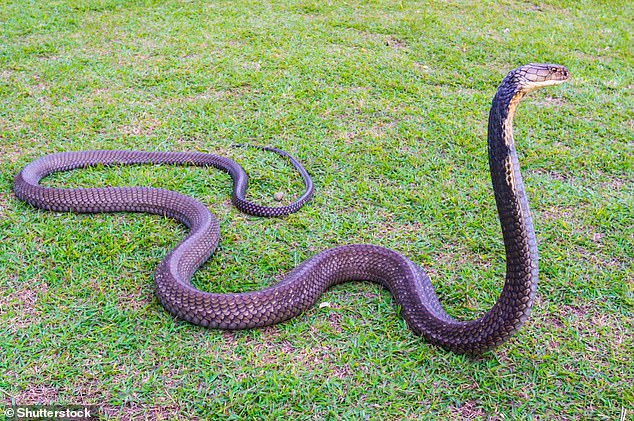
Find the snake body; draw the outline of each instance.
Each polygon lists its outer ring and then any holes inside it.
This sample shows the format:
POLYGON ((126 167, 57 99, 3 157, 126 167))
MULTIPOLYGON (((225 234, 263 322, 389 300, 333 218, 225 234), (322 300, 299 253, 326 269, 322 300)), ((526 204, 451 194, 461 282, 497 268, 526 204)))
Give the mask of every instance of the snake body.
POLYGON ((512 135, 512 120, 519 101, 528 92, 539 87, 564 82, 569 76, 564 66, 548 64, 530 64, 511 71, 499 86, 490 109, 488 129, 488 149, 491 177, 506 250, 506 279, 500 298, 485 315, 473 321, 456 321, 442 309, 429 278, 419 266, 397 252, 380 246, 361 244, 345 245, 323 251, 305 261, 289 273, 281 282, 263 290, 241 293, 218 294, 199 291, 190 282, 192 275, 211 255, 219 242, 219 223, 206 207, 194 199, 176 192, 146 187, 75 188, 71 189, 41 187, 38 182, 49 173, 96 165, 163 164, 213 166, 228 172, 234 181, 232 200, 239 209, 249 214, 265 216, 281 216, 297 211, 312 195, 313 187, 309 176, 299 162, 283 151, 268 148, 287 157, 303 177, 306 191, 295 203, 281 207, 264 207, 246 200, 247 175, 239 165, 226 158, 209 154, 181 152, 99 151, 66 152, 45 156, 30 163, 15 177, 14 188, 17 197, 39 208, 57 211, 86 212, 147 212, 175 218, 185 224, 190 230, 186 238, 167 254, 155 271, 156 293, 163 306, 176 317, 210 328, 241 329, 271 325, 291 318, 311 307, 325 290, 338 283, 361 280, 379 283, 389 290, 402 308, 402 315, 413 332, 427 338, 430 342, 457 353, 480 354, 507 340, 526 320, 535 297, 538 273, 536 241, 512 135))

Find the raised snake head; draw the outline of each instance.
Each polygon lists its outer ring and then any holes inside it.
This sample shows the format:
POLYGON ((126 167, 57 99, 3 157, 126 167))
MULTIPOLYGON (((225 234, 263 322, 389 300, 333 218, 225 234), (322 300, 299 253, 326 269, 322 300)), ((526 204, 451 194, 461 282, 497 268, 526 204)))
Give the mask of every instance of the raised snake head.
POLYGON ((554 85, 562 83, 568 79, 569 75, 568 69, 563 66, 555 64, 538 64, 532 63, 516 69, 513 73, 513 77, 516 81, 520 89, 524 94, 536 89, 546 86, 554 85))

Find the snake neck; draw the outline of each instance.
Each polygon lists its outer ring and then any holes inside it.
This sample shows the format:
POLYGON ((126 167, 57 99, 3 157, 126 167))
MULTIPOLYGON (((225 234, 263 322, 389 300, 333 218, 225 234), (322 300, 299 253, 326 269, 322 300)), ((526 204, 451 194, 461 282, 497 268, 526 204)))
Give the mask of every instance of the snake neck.
POLYGON ((511 73, 499 87, 493 100, 489 116, 488 131, 488 152, 491 178, 499 217, 502 229, 506 258, 506 281, 501 295, 495 306, 483 317, 483 322, 487 323, 487 319, 503 324, 512 332, 516 331, 529 315, 531 305, 536 291, 538 274, 536 240, 528 203, 521 175, 513 137, 513 119, 517 106, 526 93, 516 83, 511 73), (515 310, 509 311, 508 304, 516 301, 519 296, 530 297, 525 306, 509 306, 515 310))
POLYGON ((488 127, 488 151, 491 176, 499 218, 501 224, 506 255, 506 279, 501 295, 493 307, 480 319, 469 321, 456 321, 448 316, 434 324, 431 328, 423 327, 420 331, 433 342, 453 351, 477 354, 493 348, 506 340, 516 332, 528 317, 537 287, 537 255, 535 235, 521 176, 513 138, 512 127, 515 110, 525 93, 515 81, 511 73, 503 81, 496 93, 490 111, 488 127))
POLYGON ((535 239, 529 207, 522 179, 513 136, 513 118, 518 104, 525 94, 511 83, 503 83, 499 88, 493 101, 489 116, 488 133, 488 150, 490 171, 497 209, 502 228, 507 262, 507 270, 510 263, 526 265, 536 259, 536 253, 527 253, 530 249, 534 249, 535 239))

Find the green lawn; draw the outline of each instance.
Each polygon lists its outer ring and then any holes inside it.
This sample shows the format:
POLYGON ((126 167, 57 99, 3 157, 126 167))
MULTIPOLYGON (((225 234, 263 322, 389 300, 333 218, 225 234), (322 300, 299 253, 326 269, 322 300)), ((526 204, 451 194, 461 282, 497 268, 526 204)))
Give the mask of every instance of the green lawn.
POLYGON ((627 1, 373 2, 282 1, 255 5, 245 1, 188 1, 61 0, 2 2, 0 17, 0 404, 95 404, 110 419, 493 419, 626 420, 634 415, 634 111, 633 7, 627 1), (227 332, 208 330, 175 320, 162 308, 153 293, 153 270, 163 256, 185 235, 185 228, 171 220, 143 214, 81 215, 41 212, 17 200, 12 192, 13 176, 32 159, 57 151, 103 148, 206 151, 234 157, 251 174, 250 198, 270 205, 277 190, 290 200, 302 190, 301 180, 286 161, 266 151, 229 148, 232 143, 271 145, 287 150, 304 163, 316 185, 315 199, 297 213, 281 220, 246 217, 229 204, 230 178, 215 170, 163 167, 98 168, 52 176, 46 183, 63 186, 147 185, 175 189, 205 202, 221 219, 223 237, 220 249, 195 277, 197 287, 210 291, 245 291, 270 285, 303 260, 328 247, 356 242, 379 244, 404 254, 428 270, 447 312, 462 319, 476 318, 493 305, 501 289, 504 271, 503 250, 486 160, 486 117, 495 88, 508 71, 527 62, 556 62, 570 68, 570 82, 529 95, 517 112, 515 136, 540 248, 540 285, 531 320, 508 343, 478 359, 453 355, 410 333, 388 293, 377 286, 359 282, 330 289, 316 307, 287 323, 261 330, 227 332))

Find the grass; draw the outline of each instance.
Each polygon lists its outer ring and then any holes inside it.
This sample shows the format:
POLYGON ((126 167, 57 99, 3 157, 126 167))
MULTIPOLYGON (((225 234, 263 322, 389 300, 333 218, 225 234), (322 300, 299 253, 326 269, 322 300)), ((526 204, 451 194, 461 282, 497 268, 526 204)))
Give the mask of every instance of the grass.
POLYGON ((0 79, 0 349, 0 402, 7 404, 95 404, 110 419, 606 419, 631 419, 633 412, 634 207, 633 68, 630 34, 633 9, 624 2, 522 1, 484 2, 243 2, 79 0, 7 3, 1 8, 0 79), (335 287, 321 298, 325 303, 284 324, 265 329, 237 332, 210 331, 172 319, 154 297, 152 274, 157 262, 185 235, 185 228, 170 220, 142 214, 86 215, 45 213, 19 202, 12 193, 12 177, 33 158, 57 151, 102 148, 211 151, 235 157, 251 174, 251 198, 271 205, 273 192, 284 191, 289 201, 302 185, 288 164, 268 152, 227 147, 233 143, 271 144, 291 152, 306 165, 317 187, 315 199, 298 213, 283 219, 249 218, 229 206, 229 177, 211 170, 143 167, 78 171, 51 177, 46 182, 59 186, 148 185, 177 189, 208 204, 222 221, 222 247, 195 277, 197 287, 211 291, 241 291, 268 286, 307 257, 335 245, 358 242, 389 246, 421 264, 430 274, 443 304, 453 316, 468 319, 479 316, 497 300, 504 272, 503 250, 489 181, 485 144, 487 112, 494 90, 507 71, 524 63, 549 61, 569 66, 570 83, 531 94, 518 110, 515 133, 539 241, 541 281, 531 321, 507 344, 477 360, 450 354, 411 335, 388 294, 375 285, 356 283, 335 287))

